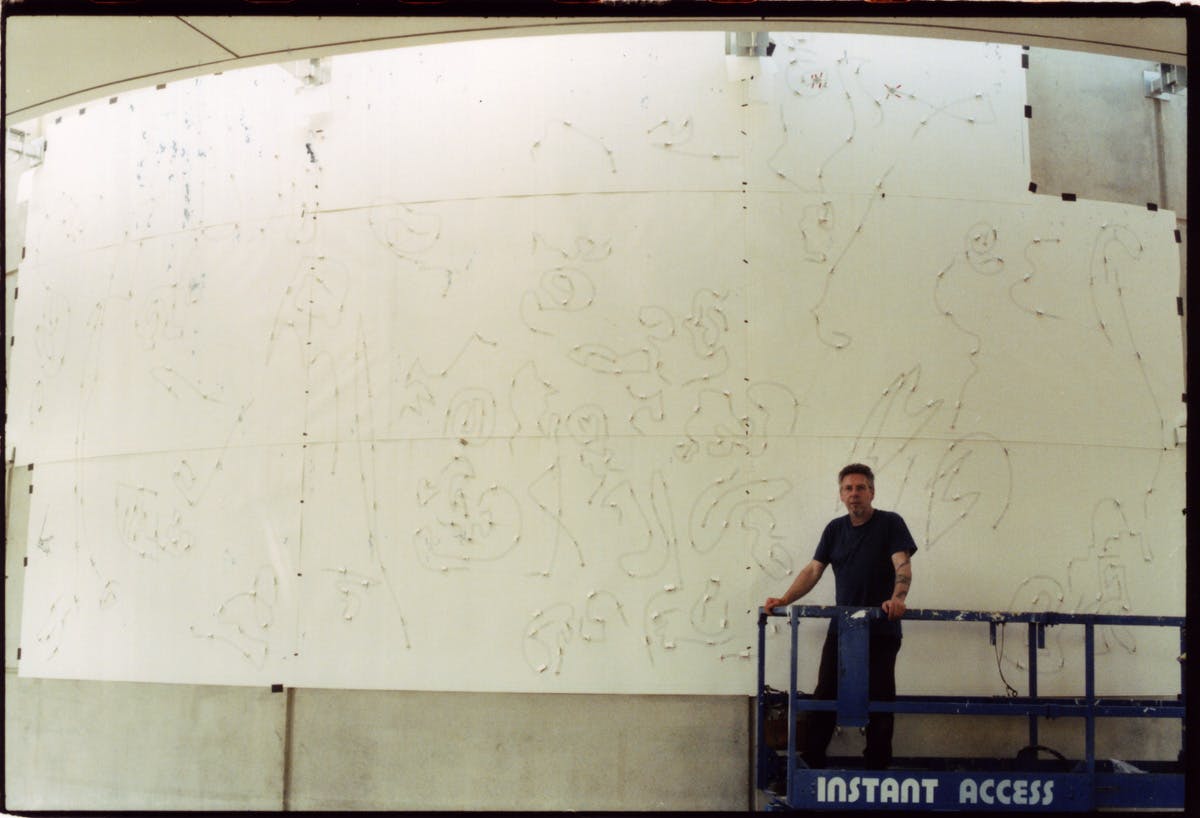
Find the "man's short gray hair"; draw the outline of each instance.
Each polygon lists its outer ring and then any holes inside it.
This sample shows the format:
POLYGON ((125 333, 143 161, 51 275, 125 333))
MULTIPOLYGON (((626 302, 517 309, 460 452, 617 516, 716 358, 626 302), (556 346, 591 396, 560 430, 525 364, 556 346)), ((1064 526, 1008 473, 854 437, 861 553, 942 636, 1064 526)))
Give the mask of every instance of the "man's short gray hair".
POLYGON ((861 463, 852 463, 842 468, 839 473, 838 478, 838 484, 840 485, 845 476, 852 474, 859 474, 865 476, 867 479, 869 487, 874 488, 874 474, 870 467, 861 463))

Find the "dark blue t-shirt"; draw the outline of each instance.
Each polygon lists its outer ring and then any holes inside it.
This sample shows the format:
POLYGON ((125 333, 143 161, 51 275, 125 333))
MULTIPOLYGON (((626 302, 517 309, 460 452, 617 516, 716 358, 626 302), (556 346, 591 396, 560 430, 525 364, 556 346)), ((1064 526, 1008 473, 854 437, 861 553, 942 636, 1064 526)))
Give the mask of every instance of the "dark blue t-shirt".
MULTIPOLYGON (((895 512, 874 509, 871 517, 861 526, 853 526, 848 515, 833 519, 825 528, 813 558, 832 567, 835 578, 835 603, 840 606, 861 606, 878 607, 891 598, 895 585, 895 571, 891 555, 900 552, 914 553, 917 547, 902 517, 895 512)), ((901 635, 900 621, 882 619, 871 622, 871 633, 901 635)))

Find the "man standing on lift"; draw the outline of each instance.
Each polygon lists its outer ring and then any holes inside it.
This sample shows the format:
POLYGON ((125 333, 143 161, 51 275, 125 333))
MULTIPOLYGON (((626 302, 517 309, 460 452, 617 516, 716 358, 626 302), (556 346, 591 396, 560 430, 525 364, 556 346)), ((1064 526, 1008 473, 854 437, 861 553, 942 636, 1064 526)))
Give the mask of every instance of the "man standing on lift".
MULTIPOLYGON (((910 557, 918 549, 900 514, 873 508, 874 474, 866 464, 849 464, 838 473, 840 498, 849 513, 830 522, 823 532, 812 560, 802 569, 781 598, 769 597, 763 606, 768 610, 789 605, 808 593, 819 581, 827 565, 833 565, 835 580, 835 601, 838 606, 881 607, 888 616, 870 622, 868 695, 871 701, 895 701, 895 663, 902 639, 901 622, 912 577, 910 557)), ((892 760, 893 713, 872 713, 866 729, 865 761, 868 769, 885 769, 892 760)), ((814 769, 826 766, 826 751, 837 721, 834 711, 809 711, 803 754, 806 765, 814 769)), ((814 698, 832 700, 838 696, 838 650, 837 619, 832 618, 823 648, 814 698)))

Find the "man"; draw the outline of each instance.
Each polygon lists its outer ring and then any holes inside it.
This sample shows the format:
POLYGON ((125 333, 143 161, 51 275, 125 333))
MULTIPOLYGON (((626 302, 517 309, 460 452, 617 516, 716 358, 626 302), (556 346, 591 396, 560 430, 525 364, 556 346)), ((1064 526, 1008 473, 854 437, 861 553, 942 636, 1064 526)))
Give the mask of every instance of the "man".
MULTIPOLYGON (((782 597, 765 600, 767 610, 791 604, 809 592, 818 582, 828 564, 833 566, 835 578, 835 601, 838 606, 882 607, 888 617, 871 620, 869 639, 869 673, 868 694, 871 701, 893 701, 895 697, 895 663, 902 637, 900 620, 906 609, 906 598, 912 581, 911 556, 918 549, 901 515, 873 508, 874 474, 868 466, 856 463, 845 466, 838 475, 840 499, 849 513, 827 524, 812 559, 799 573, 782 597)), ((891 713, 873 713, 868 720, 864 753, 867 769, 884 769, 890 764, 894 717, 891 713)), ((827 747, 835 728, 836 714, 831 711, 809 711, 803 759, 812 768, 825 767, 827 747)), ((835 699, 837 695, 838 640, 836 619, 832 619, 824 642, 814 699, 835 699)))

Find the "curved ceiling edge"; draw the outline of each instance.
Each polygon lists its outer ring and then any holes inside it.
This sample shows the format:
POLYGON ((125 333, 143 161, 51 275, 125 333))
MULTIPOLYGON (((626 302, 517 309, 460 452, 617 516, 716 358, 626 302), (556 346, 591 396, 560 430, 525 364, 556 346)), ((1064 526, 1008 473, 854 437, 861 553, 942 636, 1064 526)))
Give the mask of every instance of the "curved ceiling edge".
POLYGON ((240 68, 341 54, 472 39, 609 32, 761 29, 868 34, 993 42, 1082 51, 1186 66, 1186 21, 1182 18, 1037 18, 927 17, 857 18, 774 16, 760 17, 664 18, 491 18, 483 19, 403 17, 370 18, 124 17, 89 17, 88 36, 77 40, 61 18, 11 17, 8 22, 6 79, 7 89, 6 124, 13 124, 130 90, 240 68), (138 26, 149 21, 172 24, 156 27, 157 49, 148 57, 138 26), (105 27, 105 36, 95 36, 95 23, 105 27))

